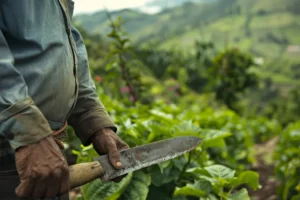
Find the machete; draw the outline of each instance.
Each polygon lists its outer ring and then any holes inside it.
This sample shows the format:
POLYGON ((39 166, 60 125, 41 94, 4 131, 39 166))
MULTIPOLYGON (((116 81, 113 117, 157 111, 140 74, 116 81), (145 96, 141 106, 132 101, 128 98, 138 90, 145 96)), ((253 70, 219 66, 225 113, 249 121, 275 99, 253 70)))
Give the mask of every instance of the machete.
POLYGON ((197 147, 201 140, 200 138, 191 136, 181 136, 144 145, 139 146, 132 148, 120 151, 120 158, 122 163, 123 169, 115 169, 110 163, 108 159, 107 155, 105 155, 95 158, 93 162, 83 163, 74 165, 69 167, 70 171, 70 179, 71 189, 81 186, 98 178, 104 181, 109 180, 140 169, 165 161, 169 160, 184 154, 192 150, 197 147))

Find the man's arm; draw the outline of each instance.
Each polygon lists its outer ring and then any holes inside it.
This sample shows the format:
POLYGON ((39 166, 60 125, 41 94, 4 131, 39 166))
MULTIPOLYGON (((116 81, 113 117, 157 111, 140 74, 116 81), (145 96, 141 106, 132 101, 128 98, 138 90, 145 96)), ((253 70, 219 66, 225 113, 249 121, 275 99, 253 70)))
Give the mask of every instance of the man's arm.
MULTIPOLYGON (((86 49, 82 38, 80 34, 76 29, 77 28, 72 27, 72 33, 74 40, 75 38, 77 48, 78 64, 79 92, 78 99, 75 108, 72 113, 68 121, 71 126, 75 129, 76 134, 81 140, 84 145, 88 145, 92 143, 96 151, 100 154, 108 154, 108 157, 112 165, 116 168, 122 168, 122 164, 120 161, 120 156, 119 152, 120 150, 128 148, 128 145, 121 140, 116 134, 116 127, 111 119, 108 114, 105 108, 99 100, 99 98, 96 93, 95 86, 91 77, 88 64, 88 58, 86 49)), ((124 177, 120 177, 112 181, 119 182, 124 177)))
POLYGON ((66 193, 69 189, 69 172, 67 164, 60 150, 51 136, 52 131, 46 119, 38 108, 28 94, 28 89, 23 77, 16 69, 13 64, 13 57, 3 34, 0 29, 0 134, 9 140, 11 147, 15 150, 16 166, 20 179, 20 183, 16 190, 16 194, 20 197, 52 197, 57 195, 66 193), (54 186, 47 189, 47 185, 54 186))
POLYGON ((77 135, 81 140, 84 145, 89 145, 91 142, 91 136, 96 132, 101 129, 106 128, 111 128, 116 132, 116 127, 107 112, 104 106, 100 101, 98 96, 96 93, 96 89, 93 80, 92 80, 89 68, 87 51, 82 38, 80 34, 76 28, 72 26, 72 35, 76 43, 77 50, 78 66, 78 74, 79 90, 78 97, 76 105, 69 118, 68 122, 74 129, 77 135))
POLYGON ((23 77, 16 69, 13 64, 13 57, 3 34, 0 29, 0 134, 8 139, 13 149, 17 149, 17 148, 38 142, 39 140, 52 134, 52 131, 47 121, 28 94, 28 89, 23 77))

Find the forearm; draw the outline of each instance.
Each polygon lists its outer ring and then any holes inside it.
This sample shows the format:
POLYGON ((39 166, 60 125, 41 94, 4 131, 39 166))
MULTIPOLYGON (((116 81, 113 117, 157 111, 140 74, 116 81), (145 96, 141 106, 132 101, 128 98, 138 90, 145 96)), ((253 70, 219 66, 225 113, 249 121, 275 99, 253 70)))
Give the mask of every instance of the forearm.
POLYGON ((76 134, 81 140, 84 145, 89 145, 91 142, 91 138, 94 133, 103 128, 112 128, 116 133, 116 127, 111 119, 103 105, 98 101, 98 102, 91 99, 87 100, 86 99, 84 103, 79 101, 76 107, 77 107, 84 110, 82 112, 74 113, 69 118, 68 122, 74 129, 76 134))
POLYGON ((88 61, 88 57, 86 49, 82 38, 79 32, 73 27, 72 32, 73 37, 76 42, 78 61, 78 72, 79 88, 78 97, 76 105, 69 118, 68 122, 75 130, 76 135, 80 138, 83 144, 86 145, 90 144, 90 138, 94 133, 100 129, 104 128, 109 127, 116 131, 116 127, 107 112, 104 106, 100 101, 96 93, 96 89, 90 73, 88 61))
POLYGON ((13 58, 1 30, 0 31, 0 134, 9 140, 11 146, 15 149, 19 147, 34 143, 47 135, 51 134, 51 130, 46 120, 41 112, 34 104, 33 100, 28 95, 28 89, 22 76, 15 68, 13 64, 13 58))

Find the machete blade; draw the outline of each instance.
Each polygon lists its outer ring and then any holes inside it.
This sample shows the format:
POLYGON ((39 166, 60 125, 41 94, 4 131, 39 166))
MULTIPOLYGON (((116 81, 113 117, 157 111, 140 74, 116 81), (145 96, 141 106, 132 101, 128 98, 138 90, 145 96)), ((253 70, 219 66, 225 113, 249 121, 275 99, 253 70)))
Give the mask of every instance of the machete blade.
POLYGON ((119 170, 114 168, 108 160, 107 154, 96 158, 94 160, 99 162, 104 169, 105 173, 101 178, 103 180, 109 180, 140 169, 165 161, 172 159, 190 151, 197 147, 201 140, 200 138, 191 136, 181 136, 148 144, 120 151, 120 157, 123 167, 123 168, 119 170))

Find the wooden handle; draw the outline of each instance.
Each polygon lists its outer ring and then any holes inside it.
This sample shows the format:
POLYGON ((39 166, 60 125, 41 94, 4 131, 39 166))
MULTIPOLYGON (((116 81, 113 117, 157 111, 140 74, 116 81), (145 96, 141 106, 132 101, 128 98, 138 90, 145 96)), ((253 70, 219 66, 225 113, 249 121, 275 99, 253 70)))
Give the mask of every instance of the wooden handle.
POLYGON ((102 167, 98 161, 93 161, 95 162, 84 163, 76 164, 69 167, 70 175, 70 189, 72 189, 81 186, 94 180, 101 177, 104 173, 104 171, 102 167))

